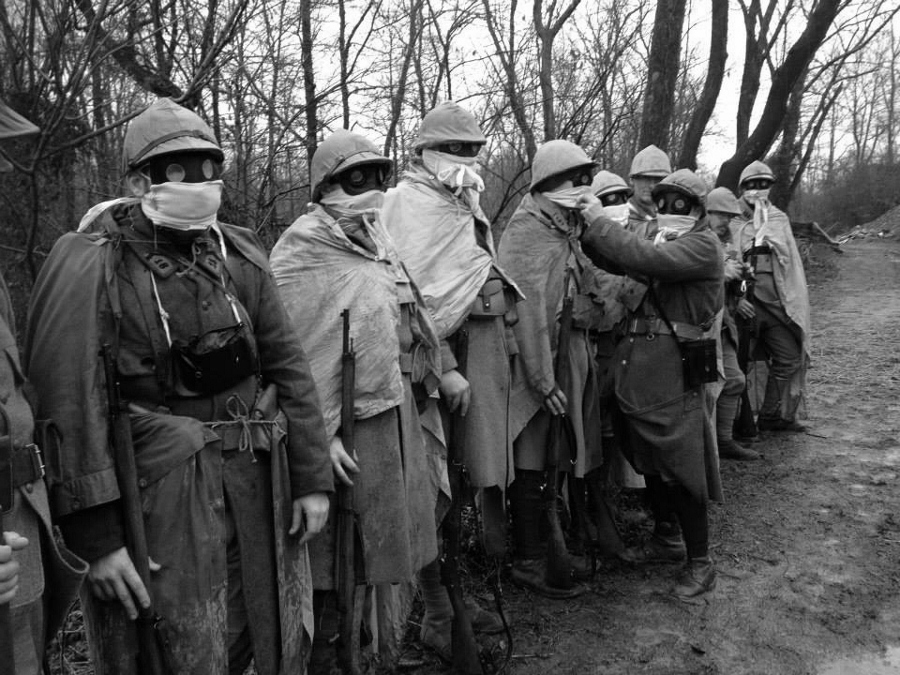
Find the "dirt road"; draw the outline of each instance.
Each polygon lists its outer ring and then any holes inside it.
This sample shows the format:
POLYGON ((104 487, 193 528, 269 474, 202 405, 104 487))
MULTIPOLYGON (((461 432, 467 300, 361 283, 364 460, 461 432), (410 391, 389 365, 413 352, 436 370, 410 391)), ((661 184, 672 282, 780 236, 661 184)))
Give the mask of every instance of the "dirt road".
POLYGON ((756 446, 766 457, 757 463, 725 462, 722 469, 727 501, 711 513, 713 553, 721 573, 716 591, 696 606, 670 599, 666 594, 677 574, 677 566, 637 569, 620 566, 602 569, 591 593, 574 602, 548 601, 511 588, 507 593, 515 620, 515 655, 510 672, 519 675, 558 673, 618 675, 881 675, 900 673, 900 436, 900 242, 877 239, 846 243, 835 275, 809 275, 813 307, 812 366, 809 375, 809 433, 772 435, 756 446))

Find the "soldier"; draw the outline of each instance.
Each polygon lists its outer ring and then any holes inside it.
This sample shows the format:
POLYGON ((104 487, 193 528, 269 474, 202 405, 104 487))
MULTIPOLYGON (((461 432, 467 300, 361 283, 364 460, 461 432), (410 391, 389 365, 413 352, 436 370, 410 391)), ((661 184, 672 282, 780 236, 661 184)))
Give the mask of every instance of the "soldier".
MULTIPOLYGON (((0 513, 9 508, 11 512, 3 514, 0 530, 0 605, 9 604, 12 634, 0 634, 0 652, 13 655, 13 662, 2 671, 11 675, 37 675, 42 672, 46 641, 54 636, 61 625, 87 570, 86 564, 71 553, 54 537, 44 476, 43 452, 47 450, 44 435, 37 432, 31 404, 25 393, 26 384, 20 364, 12 306, 5 281, 0 274, 0 345, 7 355, 0 362, 0 441, 5 447, 0 450, 0 461, 10 464, 0 467, 0 513), (10 495, 13 502, 5 503, 10 495)), ((40 130, 0 101, 0 140, 26 136, 40 130)), ((0 153, 0 173, 14 167, 0 153)), ((38 424, 38 431, 48 427, 38 424)))
POLYGON ((653 188, 664 178, 672 172, 671 164, 668 156, 663 150, 652 144, 639 151, 634 157, 630 169, 629 176, 634 191, 629 201, 629 221, 627 229, 645 238, 651 238, 655 235, 657 210, 652 193, 653 188))
MULTIPOLYGON (((577 584, 554 585, 546 572, 546 526, 542 525, 543 510, 542 487, 546 480, 556 479, 545 474, 551 416, 564 416, 571 421, 575 447, 564 447, 559 464, 563 471, 572 466, 568 479, 574 499, 572 505, 577 521, 585 519, 584 476, 597 473, 603 460, 598 386, 593 347, 588 336, 597 312, 594 269, 579 247, 582 219, 576 208, 577 198, 590 183, 596 165, 579 146, 564 140, 551 140, 538 147, 531 168, 531 188, 517 208, 501 238, 499 248, 500 262, 516 279, 527 299, 518 304, 519 320, 514 328, 520 350, 510 403, 515 453, 516 479, 509 493, 515 547, 512 571, 513 581, 549 598, 575 597, 586 589, 577 584), (561 311, 564 298, 573 300, 571 326, 561 326, 561 311), (562 331, 571 332, 568 354, 558 354, 562 331), (569 377, 559 382, 554 371, 557 361, 569 377)), ((591 571, 580 556, 573 559, 576 576, 588 575, 591 571)))
POLYGON ((610 271, 644 277, 649 288, 639 308, 629 311, 625 338, 619 344, 614 359, 614 388, 618 413, 631 463, 645 477, 649 497, 657 520, 667 520, 674 511, 682 531, 681 537, 655 537, 656 548, 674 560, 687 554, 687 566, 671 593, 684 600, 714 589, 716 574, 709 552, 708 501, 722 499, 713 423, 715 397, 709 386, 717 380, 715 344, 720 325, 718 318, 722 306, 723 252, 717 237, 709 230, 705 208, 706 188, 701 179, 684 168, 667 176, 652 190, 659 214, 659 229, 653 242, 645 240, 605 217, 603 204, 588 190, 578 199, 587 225, 581 239, 583 249, 595 264, 610 271))
POLYGON ((711 228, 719 238, 725 250, 724 272, 725 286, 725 303, 721 335, 724 383, 716 404, 716 430, 719 458, 745 461, 759 459, 760 455, 736 442, 733 437, 733 428, 741 396, 746 384, 746 379, 738 363, 738 347, 739 335, 734 315, 738 301, 747 294, 749 270, 741 260, 741 252, 733 245, 729 223, 742 212, 734 194, 725 187, 716 187, 707 195, 707 208, 711 228))
POLYGON ((54 417, 62 430, 63 448, 47 461, 58 522, 75 550, 90 562, 89 593, 83 596, 96 673, 135 673, 152 648, 145 640, 136 648, 129 621, 151 604, 160 621, 155 625, 173 672, 242 674, 252 659, 258 673, 304 672, 312 628, 309 570, 305 542, 324 527, 333 480, 323 420, 308 363, 290 325, 259 240, 250 230, 219 222, 223 152, 206 122, 169 99, 159 99, 131 121, 125 135, 123 161, 132 197, 101 213, 92 233, 69 233, 57 241, 37 280, 29 317, 29 363, 44 414, 54 417), (142 534, 127 525, 129 477, 124 472, 128 435, 112 434, 105 414, 117 389, 127 407, 150 568, 149 581, 142 579, 124 542, 142 534), (97 354, 107 344, 109 378, 105 379, 97 354))
MULTIPOLYGON (((364 583, 371 585, 411 582, 421 567, 437 558, 437 547, 434 517, 438 480, 431 476, 413 391, 417 390, 423 403, 440 382, 440 346, 430 316, 398 257, 378 214, 392 163, 362 136, 342 129, 329 136, 317 149, 312 159, 312 209, 284 232, 271 253, 271 266, 294 328, 310 356, 312 372, 321 397, 336 478, 353 490, 353 505, 359 519, 359 543, 364 583), (355 352, 354 445, 348 448, 341 425, 341 311, 349 311, 349 334, 355 352)), ((334 578, 337 528, 332 525, 311 543, 310 553, 318 618, 314 644, 312 672, 328 673, 335 645, 334 578)), ((333 499, 329 523, 336 523, 333 499)))
MULTIPOLYGON (((510 278, 498 267, 489 223, 478 202, 485 185, 477 171, 477 155, 487 140, 473 115, 454 102, 444 102, 425 115, 419 128, 410 167, 396 187, 387 191, 381 216, 415 282, 422 293, 442 341, 441 411, 443 431, 426 419, 425 426, 443 438, 449 436, 450 418, 457 409, 465 416, 462 433, 465 454, 462 460, 471 486, 478 489, 487 551, 494 556, 503 551, 505 514, 503 505, 506 488, 514 478, 509 413, 510 363, 517 350, 510 326, 514 321, 515 305, 520 296, 510 278), (468 363, 464 374, 458 371, 458 358, 468 363), (465 356, 461 352, 462 344, 467 344, 465 356)), ((447 594, 440 584, 439 566, 435 563, 424 568, 419 579, 426 607, 421 639, 445 657, 449 656, 451 612, 447 594)), ((497 616, 474 607, 473 627, 484 632, 503 630, 497 616)))
POLYGON ((805 399, 806 373, 809 357, 810 306, 803 264, 786 214, 771 204, 767 198, 775 177, 768 165, 755 160, 742 171, 739 182, 742 217, 732 223, 733 239, 752 269, 755 279, 753 301, 743 298, 738 302, 737 314, 754 322, 755 343, 765 352, 769 372, 763 402, 760 407, 757 423, 759 429, 766 431, 804 431, 806 427, 796 420, 805 399))

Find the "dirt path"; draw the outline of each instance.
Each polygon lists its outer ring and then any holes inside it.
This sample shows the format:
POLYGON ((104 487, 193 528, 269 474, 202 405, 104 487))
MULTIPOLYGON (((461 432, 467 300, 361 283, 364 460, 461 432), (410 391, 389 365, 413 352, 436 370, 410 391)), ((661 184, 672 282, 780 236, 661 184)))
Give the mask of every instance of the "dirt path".
POLYGON ((713 552, 721 573, 717 588, 706 601, 693 605, 671 600, 665 593, 677 574, 677 567, 603 568, 590 594, 574 602, 547 601, 510 588, 506 594, 515 619, 515 656, 510 672, 516 675, 543 675, 547 673, 781 675, 877 675, 900 672, 900 354, 900 243, 870 240, 847 243, 834 278, 824 281, 811 274, 813 363, 809 375, 809 433, 771 436, 758 445, 766 459, 756 463, 725 462, 722 471, 727 501, 711 513, 713 552))

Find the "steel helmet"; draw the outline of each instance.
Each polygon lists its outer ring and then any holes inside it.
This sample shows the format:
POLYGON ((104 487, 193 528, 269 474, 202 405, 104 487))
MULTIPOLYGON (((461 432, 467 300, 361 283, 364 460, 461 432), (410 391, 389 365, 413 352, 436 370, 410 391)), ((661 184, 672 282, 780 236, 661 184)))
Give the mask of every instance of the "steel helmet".
POLYGON ((413 146, 416 150, 455 141, 470 143, 484 144, 487 140, 473 115, 453 101, 446 101, 438 105, 424 116, 420 124, 417 137, 413 146))
POLYGON ((766 179, 775 182, 775 177, 771 169, 762 161, 756 160, 743 169, 739 181, 739 186, 748 180, 757 179, 766 179))
POLYGON ((151 157, 174 152, 195 151, 205 151, 215 156, 218 161, 223 161, 224 155, 209 125, 195 113, 167 98, 160 98, 148 107, 129 123, 125 136, 123 150, 123 167, 126 172, 139 166, 151 157))
POLYGON ((598 165, 590 158, 581 147, 569 141, 563 140, 551 140, 541 145, 536 151, 531 168, 532 175, 530 189, 534 190, 540 183, 547 179, 572 170, 584 167, 592 169, 598 165))
POLYGON ((640 151, 634 157, 632 162, 629 177, 663 178, 672 173, 671 163, 667 154, 662 150, 656 146, 651 144, 640 151))
POLYGON ((740 215, 742 212, 736 197, 730 189, 721 186, 715 188, 709 192, 706 198, 706 207, 709 212, 718 212, 731 215, 740 215))
POLYGON ((312 201, 316 202, 321 196, 322 190, 332 177, 354 166, 362 164, 380 164, 385 166, 387 173, 392 168, 393 162, 379 152, 376 146, 363 136, 345 129, 341 129, 333 133, 320 144, 313 155, 311 166, 312 201))
POLYGON ((592 192, 599 198, 609 194, 620 192, 625 192, 629 196, 634 192, 627 184, 623 178, 618 175, 606 170, 601 170, 594 176, 591 187, 592 192))
POLYGON ((707 187, 703 180, 692 171, 688 169, 679 169, 662 179, 652 190, 652 195, 655 200, 661 194, 668 192, 678 192, 693 199, 704 208, 706 206, 707 196, 707 187))

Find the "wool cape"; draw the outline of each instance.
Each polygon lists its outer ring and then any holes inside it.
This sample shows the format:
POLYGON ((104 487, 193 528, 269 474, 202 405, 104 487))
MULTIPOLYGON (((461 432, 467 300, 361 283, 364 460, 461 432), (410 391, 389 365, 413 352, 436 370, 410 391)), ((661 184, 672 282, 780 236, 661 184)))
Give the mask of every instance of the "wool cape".
MULTIPOLYGON (((291 499, 313 492, 331 492, 332 480, 322 418, 301 348, 286 330, 286 320, 261 245, 250 231, 219 222, 230 256, 227 264, 253 283, 238 287, 238 301, 253 323, 263 378, 273 382, 268 404, 251 423, 248 416, 208 423, 187 416, 141 411, 130 414, 149 554, 163 569, 151 575, 150 589, 157 611, 168 621, 171 654, 181 672, 215 675, 226 670, 226 578, 224 517, 226 473, 235 465, 222 461, 222 451, 244 449, 239 455, 255 488, 264 490, 266 497, 229 495, 254 510, 231 509, 243 545, 241 560, 248 609, 263 601, 272 620, 259 623, 253 634, 259 672, 303 673, 313 631, 311 578, 306 546, 287 534, 291 519, 291 499), (278 593, 260 592, 254 575, 274 569, 278 593), (255 642, 258 633, 268 636, 264 644, 255 642), (273 524, 260 530, 260 521, 273 524)), ((57 421, 63 445, 46 456, 52 508, 57 517, 120 499, 107 417, 107 387, 99 354, 103 344, 119 350, 119 325, 124 313, 141 311, 121 304, 118 271, 126 244, 117 224, 120 218, 143 219, 138 205, 124 205, 104 214, 98 234, 66 233, 54 246, 36 282, 29 314, 26 346, 29 371, 40 397, 39 413, 57 421)), ((98 673, 133 673, 136 648, 132 628, 119 603, 101 602, 85 591, 82 596, 98 673)), ((231 484, 241 486, 251 480, 236 476, 231 484)), ((245 404, 253 407, 253 382, 245 404)))
MULTIPOLYGON (((438 481, 430 472, 423 433, 412 393, 411 381, 421 384, 425 396, 436 390, 440 376, 440 343, 423 301, 398 258, 392 241, 377 218, 362 221, 376 250, 371 251, 348 238, 339 222, 318 204, 285 231, 272 250, 270 263, 291 323, 304 346, 321 399, 329 439, 339 433, 341 412, 342 312, 349 309, 350 335, 356 357, 354 404, 355 432, 354 448, 361 471, 353 476, 354 505, 359 517, 366 584, 397 583, 411 580, 418 569, 437 557, 434 511, 438 481), (412 358, 407 373, 401 372, 401 353, 412 358)), ((310 545, 315 589, 333 589, 334 540, 337 535, 333 517, 325 529, 310 545)), ((336 517, 336 500, 332 500, 332 515, 336 517)))
POLYGON ((528 425, 542 408, 543 400, 557 385, 554 370, 557 358, 562 304, 567 295, 573 298, 573 326, 565 366, 568 370, 568 386, 564 391, 569 407, 568 413, 573 426, 576 448, 566 447, 559 465, 566 468, 574 458, 574 475, 581 477, 602 463, 602 453, 597 375, 594 365, 594 351, 587 333, 603 312, 596 302, 598 289, 595 284, 595 270, 582 252, 577 237, 579 226, 578 217, 571 215, 539 193, 530 193, 524 197, 503 233, 499 245, 499 263, 514 277, 527 299, 517 304, 519 320, 513 328, 519 348, 510 401, 511 430, 516 440, 516 468, 535 470, 544 470, 547 441, 545 424, 528 425))
MULTIPOLYGON (((664 481, 680 483, 699 501, 722 500, 714 420, 714 408, 718 387, 707 384, 685 390, 680 351, 672 335, 629 332, 617 346, 613 361, 613 383, 617 412, 617 432, 623 436, 623 450, 638 473, 661 476, 664 481)), ((723 253, 720 242, 703 220, 689 233, 658 245, 622 228, 603 216, 602 206, 596 205, 583 213, 589 227, 581 239, 584 252, 597 265, 611 272, 630 275, 649 281, 658 304, 673 324, 686 323, 701 329, 712 339, 718 336, 723 299, 723 253)), ((635 311, 630 311, 628 319, 658 317, 659 313, 648 296, 635 311)))
MULTIPOLYGON (((387 191, 381 214, 382 221, 395 242, 400 257, 423 296, 436 325, 439 337, 445 341, 442 352, 442 368, 445 372, 456 367, 451 337, 466 319, 477 296, 488 277, 496 273, 520 299, 521 295, 513 282, 498 265, 487 220, 480 208, 472 209, 419 163, 414 163, 396 187, 387 191), (483 247, 476 238, 476 227, 480 231, 483 247)), ((503 491, 514 479, 511 433, 509 423, 510 361, 517 351, 514 339, 502 316, 467 321, 468 347, 466 378, 470 381, 471 395, 469 410, 465 418, 465 454, 463 458, 471 485, 477 488, 498 486, 503 491)))

